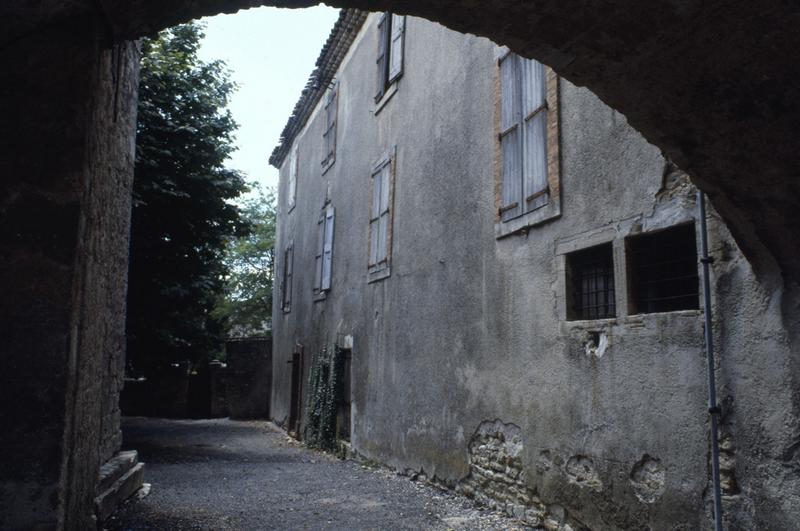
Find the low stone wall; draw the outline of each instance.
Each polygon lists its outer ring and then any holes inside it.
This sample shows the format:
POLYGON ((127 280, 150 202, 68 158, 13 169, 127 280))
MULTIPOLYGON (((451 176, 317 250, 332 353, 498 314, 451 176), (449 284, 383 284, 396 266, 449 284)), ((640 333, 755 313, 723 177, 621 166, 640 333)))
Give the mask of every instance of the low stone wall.
POLYGON ((209 365, 210 389, 211 394, 210 399, 210 416, 213 418, 228 417, 227 390, 227 366, 219 362, 211 362, 209 365))
POLYGON ((220 407, 219 402, 224 402, 224 378, 225 366, 218 367, 210 366, 190 373, 186 367, 169 368, 158 375, 143 380, 127 379, 120 398, 120 407, 123 415, 174 418, 210 418, 227 416, 226 407, 220 407), (214 395, 221 392, 222 396, 214 395))
POLYGON ((227 381, 226 388, 228 411, 231 418, 269 418, 272 377, 272 343, 269 337, 233 339, 226 341, 227 381))

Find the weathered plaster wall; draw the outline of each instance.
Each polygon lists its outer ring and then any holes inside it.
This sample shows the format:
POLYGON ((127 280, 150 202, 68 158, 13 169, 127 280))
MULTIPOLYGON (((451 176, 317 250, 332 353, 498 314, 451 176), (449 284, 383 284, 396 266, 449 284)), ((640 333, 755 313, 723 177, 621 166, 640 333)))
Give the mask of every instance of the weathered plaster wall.
MULTIPOLYGON (((529 490, 562 521, 582 522, 593 528, 701 529, 709 526, 705 363, 700 310, 628 316, 624 238, 695 219, 695 190, 617 113, 588 91, 562 80, 560 87, 562 216, 519 235, 497 240, 494 235, 494 45, 485 39, 463 36, 419 19, 408 20, 404 74, 392 99, 379 111, 373 101, 376 36, 374 15, 341 67, 336 162, 323 176, 323 115, 315 113, 299 137, 297 207, 285 211, 287 160, 282 169, 277 272, 282 270, 282 249, 291 238, 295 244, 292 312, 284 315, 274 303, 275 353, 273 416, 280 421, 289 414, 290 353, 298 342, 304 346, 307 369, 312 352, 353 335, 353 445, 356 450, 400 469, 424 470, 427 475, 454 487, 471 474, 470 442, 485 421, 519 426, 522 447, 520 460, 529 490), (564 253, 602 241, 613 242, 618 282, 616 319, 565 322, 564 253), (396 144, 392 276, 367 284, 370 170, 382 153, 396 144), (332 288, 325 301, 312 300, 318 219, 326 197, 336 209, 332 288), (601 355, 587 353, 589 332, 603 334, 609 343, 601 355)), ((800 517, 800 504, 796 498, 797 387, 792 374, 793 359, 782 314, 783 291, 758 281, 715 213, 712 220, 715 328, 720 349, 719 389, 725 401, 726 478, 739 484, 725 500, 733 528, 787 528, 800 517)))
POLYGON ((96 19, 78 19, 47 34, 31 34, 0 50, 10 76, 0 89, 2 154, 0 164, 0 266, 3 379, 0 389, 2 432, 0 436, 0 528, 87 529, 93 526, 92 507, 99 465, 120 447, 118 398, 124 360, 124 314, 138 58, 133 44, 107 45, 96 19))

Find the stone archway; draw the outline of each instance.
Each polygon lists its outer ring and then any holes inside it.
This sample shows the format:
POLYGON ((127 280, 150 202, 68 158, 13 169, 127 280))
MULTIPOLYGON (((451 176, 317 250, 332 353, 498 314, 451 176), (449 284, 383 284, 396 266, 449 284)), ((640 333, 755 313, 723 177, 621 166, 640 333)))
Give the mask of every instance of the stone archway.
MULTIPOLYGON (((686 172, 705 190, 759 273, 777 265, 787 284, 800 279, 800 210, 800 190, 796 160, 796 124, 800 122, 800 66, 794 58, 800 42, 800 7, 778 0, 759 3, 686 0, 660 0, 656 2, 588 2, 584 0, 523 2, 503 0, 488 3, 471 0, 332 0, 331 5, 372 10, 389 9, 436 20, 456 30, 483 35, 548 64, 575 84, 586 86, 627 117, 631 124, 686 172)), ((117 40, 134 38, 192 18, 261 5, 296 8, 317 4, 314 0, 189 0, 87 1, 73 2, 8 2, 1 10, 0 45, 64 20, 95 13, 103 30, 117 40)))
MULTIPOLYGON (((88 528, 98 465, 106 458, 118 435, 118 411, 110 406, 119 390, 124 343, 124 293, 138 56, 132 39, 191 18, 255 6, 306 7, 316 0, 9 0, 0 5, 0 57, 6 73, 0 92, 0 284, 0 328, 7 373, 0 390, 5 404, 20 402, 24 405, 4 414, 5 434, 0 440, 0 468, 7 472, 0 484, 0 527, 88 528)), ((546 0, 523 2, 516 0, 332 0, 334 6, 402 12, 436 20, 456 30, 484 35, 548 64, 572 82, 589 87, 683 169, 707 192, 769 291, 789 286, 783 302, 786 325, 798 336, 797 286, 800 274, 800 196, 796 126, 800 121, 800 65, 795 58, 800 42, 800 6, 776 0, 762 2, 681 0, 633 1, 546 0)))

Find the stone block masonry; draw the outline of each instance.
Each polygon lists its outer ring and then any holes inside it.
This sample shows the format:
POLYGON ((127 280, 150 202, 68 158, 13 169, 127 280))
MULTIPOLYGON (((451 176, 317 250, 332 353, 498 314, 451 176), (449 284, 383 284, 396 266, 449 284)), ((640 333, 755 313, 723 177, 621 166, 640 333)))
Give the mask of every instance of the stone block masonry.
POLYGON ((118 397, 124 365, 125 298, 138 69, 138 54, 134 43, 111 44, 96 18, 87 15, 46 31, 28 34, 0 49, 0 57, 12 77, 0 87, 0 176, 0 338, 0 357, 5 365, 0 397, 4 406, 0 411, 0 529, 91 529, 96 525, 93 510, 100 465, 120 448, 118 397))
POLYGON ((477 504, 501 511, 531 526, 548 529, 567 531, 574 529, 566 520, 567 516, 560 506, 549 507, 540 500, 535 491, 528 486, 522 461, 523 446, 521 430, 517 425, 504 423, 500 420, 481 422, 469 445, 469 475, 456 485, 456 491, 474 500, 477 504))

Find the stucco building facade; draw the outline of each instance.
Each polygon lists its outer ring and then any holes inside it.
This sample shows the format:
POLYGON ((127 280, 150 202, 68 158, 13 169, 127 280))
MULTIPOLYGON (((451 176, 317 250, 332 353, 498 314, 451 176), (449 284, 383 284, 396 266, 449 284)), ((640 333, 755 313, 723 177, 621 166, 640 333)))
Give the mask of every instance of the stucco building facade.
MULTIPOLYGON (((696 191, 686 178, 618 114, 589 91, 558 78, 549 68, 517 57, 486 39, 460 34, 422 19, 344 10, 270 162, 281 168, 276 271, 281 284, 274 301, 272 417, 301 435, 309 369, 314 353, 337 346, 348 351, 349 439, 355 451, 401 470, 414 470, 533 524, 598 529, 700 529, 710 527, 708 416, 696 191)), ((800 518, 800 478, 796 466, 800 437, 795 415, 790 342, 782 320, 781 293, 760 285, 724 225, 713 212, 708 217, 711 247, 714 332, 719 352, 717 375, 721 406, 722 476, 726 517, 732 529, 790 529, 800 518)))

